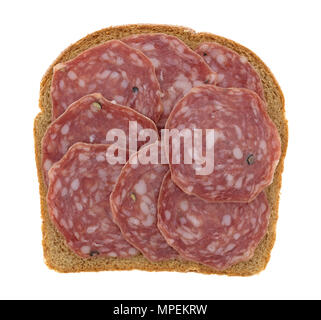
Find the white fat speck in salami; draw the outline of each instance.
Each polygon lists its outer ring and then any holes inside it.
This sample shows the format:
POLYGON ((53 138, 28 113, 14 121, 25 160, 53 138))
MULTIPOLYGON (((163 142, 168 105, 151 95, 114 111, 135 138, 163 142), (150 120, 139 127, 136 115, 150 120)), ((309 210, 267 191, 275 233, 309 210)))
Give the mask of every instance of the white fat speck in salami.
POLYGON ((206 153, 206 129, 214 129, 214 139, 210 139, 210 147, 214 146, 214 162, 210 159, 213 170, 203 175, 197 174, 196 169, 197 152, 194 152, 193 164, 184 164, 183 138, 180 142, 180 147, 173 148, 176 144, 169 138, 169 162, 173 181, 186 193, 195 195, 209 202, 250 202, 266 187, 272 183, 275 169, 281 154, 281 144, 278 132, 274 124, 267 114, 264 102, 256 93, 247 89, 237 88, 222 88, 210 85, 204 85, 194 89, 177 103, 166 123, 166 129, 172 130, 181 126, 192 129, 196 125, 198 129, 203 129, 203 140, 201 148, 204 157, 206 153))
POLYGON ((248 61, 246 57, 240 55, 234 51, 224 46, 214 42, 208 43, 201 43, 195 50, 208 64, 213 71, 217 72, 218 76, 217 86, 227 88, 246 88, 256 92, 264 100, 264 95, 263 86, 260 77, 256 71, 248 61))
POLYGON ((111 165, 107 162, 106 155, 108 145, 77 143, 70 148, 63 158, 52 167, 49 172, 49 187, 47 197, 47 201, 49 214, 52 220, 65 239, 69 247, 77 254, 82 257, 102 256, 119 257, 129 257, 138 253, 137 249, 130 245, 123 237, 118 227, 112 220, 109 200, 109 196, 122 167, 120 164, 111 165), (98 156, 105 158, 105 161, 97 161, 98 156), (81 203, 82 199, 87 199, 81 203))
POLYGON ((165 175, 160 192, 158 206, 158 227, 163 236, 168 242, 183 258, 210 266, 217 270, 223 270, 239 262, 249 260, 254 254, 256 248, 266 233, 270 214, 266 197, 263 191, 250 203, 211 203, 204 201, 197 197, 185 193, 174 184, 170 177, 170 173, 165 175), (180 207, 182 202, 188 202, 188 210, 187 212, 180 207), (168 212, 175 212, 175 214, 168 214, 168 212))
POLYGON ((163 95, 162 100, 164 108, 164 112, 157 124, 160 129, 164 127, 167 119, 176 102, 186 94, 191 88, 205 83, 214 84, 216 80, 216 75, 207 65, 202 58, 176 37, 164 34, 139 34, 121 40, 132 47, 140 50, 153 62, 163 95))
POLYGON ((139 51, 117 40, 112 40, 87 50, 71 60, 59 65, 54 71, 51 88, 51 94, 53 113, 53 119, 55 119, 63 113, 69 105, 84 96, 95 92, 99 92, 107 99, 111 101, 115 100, 123 105, 130 107, 155 121, 159 119, 163 111, 163 107, 160 97, 160 87, 156 76, 154 67, 151 61, 139 51))
MULTIPOLYGON (((164 176, 168 170, 168 166, 160 164, 140 164, 134 168, 128 162, 123 168, 119 177, 116 185, 110 197, 110 202, 114 220, 120 228, 126 240, 142 252, 145 257, 151 261, 159 261, 176 258, 178 254, 169 246, 161 235, 157 227, 157 203, 160 186, 164 176), (125 193, 125 197, 121 196, 125 193)), ((140 149, 135 156, 139 156, 148 149, 152 150, 152 145, 140 149)), ((157 148, 153 149, 160 152, 160 148, 157 141, 157 148)))
MULTIPOLYGON (((106 141, 106 135, 109 130, 116 128, 123 131, 126 134, 127 146, 129 141, 129 121, 136 121, 139 133, 143 129, 152 129, 155 133, 155 137, 151 139, 148 143, 154 143, 157 139, 157 129, 153 121, 130 108, 114 104, 107 100, 100 94, 95 93, 83 97, 75 102, 58 118, 49 126, 42 140, 42 163, 44 178, 48 185, 48 172, 52 164, 60 160, 69 147, 78 142, 102 144, 111 143, 115 141, 106 141), (53 134, 56 139, 51 139, 53 134), (109 121, 112 117, 113 121, 109 121)), ((143 141, 138 141, 137 144, 138 149, 146 143, 143 141)))

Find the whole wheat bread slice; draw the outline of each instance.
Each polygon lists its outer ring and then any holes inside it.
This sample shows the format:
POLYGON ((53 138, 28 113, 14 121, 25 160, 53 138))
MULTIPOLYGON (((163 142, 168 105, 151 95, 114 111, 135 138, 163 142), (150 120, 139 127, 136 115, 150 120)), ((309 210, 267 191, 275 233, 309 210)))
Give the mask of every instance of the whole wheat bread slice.
POLYGON ((269 69, 252 51, 235 42, 219 36, 208 33, 196 33, 189 28, 165 25, 129 25, 107 28, 88 35, 63 51, 48 69, 41 82, 39 104, 41 111, 34 120, 35 150, 40 192, 44 258, 48 267, 59 272, 71 272, 117 270, 129 270, 136 269, 150 271, 163 271, 196 272, 208 274, 223 274, 232 276, 247 276, 255 274, 266 268, 276 237, 276 225, 278 217, 278 210, 281 184, 288 139, 288 132, 287 121, 285 117, 284 98, 278 83, 269 69), (178 260, 155 263, 151 263, 141 255, 128 259, 95 257, 88 259, 80 258, 65 245, 63 238, 52 223, 48 214, 46 202, 46 194, 47 190, 42 176, 41 163, 41 140, 51 120, 51 109, 50 90, 53 68, 56 64, 70 60, 82 52, 92 47, 112 39, 119 39, 131 35, 140 33, 164 33, 176 36, 193 49, 202 42, 213 41, 226 46, 240 54, 246 57, 259 74, 263 82, 265 98, 267 103, 268 113, 278 129, 282 144, 282 154, 272 184, 265 190, 267 195, 271 210, 271 216, 267 233, 257 248, 252 259, 247 262, 239 263, 223 271, 218 272, 209 267, 196 263, 178 260))

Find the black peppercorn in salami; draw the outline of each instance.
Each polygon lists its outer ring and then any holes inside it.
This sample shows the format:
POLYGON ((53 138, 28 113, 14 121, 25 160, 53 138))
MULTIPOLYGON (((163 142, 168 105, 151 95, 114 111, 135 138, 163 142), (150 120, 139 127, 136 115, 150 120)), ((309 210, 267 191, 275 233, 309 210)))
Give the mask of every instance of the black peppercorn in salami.
POLYGON ((110 197, 111 208, 113 213, 114 220, 120 228, 125 239, 142 252, 145 257, 151 261, 158 261, 170 259, 177 257, 177 253, 166 242, 160 233, 157 227, 157 203, 159 191, 164 176, 169 169, 167 165, 161 163, 159 142, 142 148, 138 153, 133 155, 139 160, 139 156, 149 155, 153 152, 154 161, 144 164, 139 161, 135 164, 126 163, 122 170, 115 187, 110 197))
POLYGON ((130 47, 118 40, 112 40, 103 44, 87 50, 68 62, 62 63, 55 66, 52 82, 51 93, 53 113, 54 120, 65 111, 69 105, 83 96, 91 93, 98 92, 102 94, 105 98, 118 104, 130 107, 148 117, 154 121, 158 121, 163 109, 160 97, 161 94, 159 84, 156 77, 155 70, 149 59, 138 50, 130 47))
POLYGON ((205 200, 212 202, 220 201, 225 202, 250 202, 266 187, 272 182, 274 174, 281 152, 281 145, 277 129, 267 114, 264 103, 256 93, 247 89, 229 88, 221 88, 214 86, 205 85, 194 89, 178 102, 167 121, 165 129, 202 129, 203 141, 200 150, 191 148, 184 151, 193 156, 193 162, 189 164, 184 163, 183 154, 183 139, 179 141, 180 147, 172 150, 173 144, 170 139, 169 160, 173 181, 186 193, 195 195, 205 200), (197 174, 197 169, 204 167, 197 160, 206 154, 206 147, 214 154, 213 170, 207 174, 197 174), (214 129, 214 136, 207 135, 205 129, 214 129))
POLYGON ((155 68, 157 77, 163 94, 162 100, 164 108, 164 112, 157 124, 160 129, 164 127, 167 119, 176 102, 186 94, 193 87, 204 84, 214 84, 216 79, 216 75, 207 65, 200 56, 193 51, 183 42, 176 37, 164 34, 139 34, 121 40, 132 47, 141 50, 152 62, 155 68))
MULTIPOLYGON (((58 118, 49 126, 42 140, 42 162, 43 172, 46 183, 48 183, 48 171, 54 163, 61 159, 71 145, 77 142, 93 143, 100 144, 113 143, 113 141, 107 141, 106 137, 107 133, 114 129, 121 130, 126 134, 125 138, 126 140, 124 144, 128 146, 130 138, 136 138, 129 136, 129 127, 131 120, 137 127, 137 133, 138 137, 142 129, 150 129, 154 131, 154 138, 148 143, 154 143, 157 139, 157 129, 153 121, 130 108, 114 104, 107 100, 100 94, 95 93, 83 97, 75 102, 58 118)), ((138 149, 146 142, 137 140, 137 145, 138 149)))
POLYGON ((123 165, 119 164, 112 165, 107 162, 106 155, 108 145, 77 143, 71 147, 64 157, 51 168, 49 172, 49 187, 47 197, 47 201, 49 214, 53 222, 64 237, 67 244, 75 253, 82 257, 100 256, 113 257, 129 257, 138 254, 138 251, 127 242, 123 237, 118 227, 112 220, 109 202, 109 196, 114 186, 123 165))
POLYGON ((248 61, 246 57, 240 55, 227 47, 214 42, 202 43, 194 50, 203 57, 213 71, 217 72, 217 81, 216 85, 220 87, 229 88, 233 87, 238 88, 246 88, 256 92, 264 101, 264 91, 260 76, 258 74, 248 61))
POLYGON ((188 195, 179 189, 173 182, 170 177, 170 172, 165 177, 160 192, 158 206, 158 227, 165 239, 183 258, 210 266, 217 270, 223 270, 236 263, 249 260, 253 255, 257 246, 265 234, 267 230, 270 213, 267 200, 263 192, 258 195, 251 203, 211 203, 204 201, 197 197, 188 195))

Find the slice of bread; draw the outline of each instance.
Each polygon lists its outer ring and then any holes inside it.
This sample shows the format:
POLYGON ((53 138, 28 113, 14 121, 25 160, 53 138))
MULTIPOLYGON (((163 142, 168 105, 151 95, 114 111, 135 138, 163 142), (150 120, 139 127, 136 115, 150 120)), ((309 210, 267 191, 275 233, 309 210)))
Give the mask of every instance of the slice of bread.
POLYGON ((44 258, 48 267, 60 272, 71 272, 117 270, 129 270, 136 269, 150 271, 198 272, 208 274, 223 274, 233 276, 247 276, 255 274, 266 268, 275 241, 281 183, 288 140, 288 132, 287 121, 285 117, 284 98, 278 83, 269 69, 252 51, 235 42, 219 36, 208 33, 196 33, 189 28, 165 25, 147 25, 129 25, 107 28, 88 35, 63 51, 48 69, 41 82, 39 104, 41 111, 37 116, 34 123, 35 150, 40 192, 44 258), (109 258, 98 257, 87 259, 80 258, 65 245, 64 240, 51 221, 48 214, 46 200, 47 189, 42 176, 41 163, 41 140, 51 120, 51 109, 50 90, 53 68, 56 64, 70 60, 82 52, 92 47, 113 39, 119 39, 134 34, 155 32, 175 35, 193 49, 202 42, 214 41, 226 46, 240 54, 246 57, 259 74, 262 80, 269 115, 278 129, 282 143, 282 154, 272 183, 266 190, 267 195, 271 210, 271 216, 267 233, 257 248, 252 259, 247 262, 239 263, 223 271, 218 272, 209 267, 196 263, 179 260, 152 263, 148 261, 141 255, 129 259, 109 258))

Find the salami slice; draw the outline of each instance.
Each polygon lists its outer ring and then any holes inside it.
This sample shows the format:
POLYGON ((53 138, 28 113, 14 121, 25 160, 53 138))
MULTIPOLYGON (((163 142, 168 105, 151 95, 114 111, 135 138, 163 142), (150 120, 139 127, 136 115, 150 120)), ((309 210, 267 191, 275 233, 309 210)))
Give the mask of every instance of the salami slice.
POLYGON ((115 184, 122 167, 122 165, 118 164, 112 165, 107 162, 106 155, 108 145, 91 144, 77 143, 71 147, 64 157, 51 168, 49 172, 49 188, 47 196, 47 200, 49 215, 59 231, 62 233, 68 246, 77 254, 82 257, 102 256, 111 257, 129 257, 138 254, 138 251, 127 242, 123 237, 118 227, 112 220, 109 202, 109 196, 115 184))
POLYGON ((205 83, 214 84, 216 79, 216 75, 207 65, 202 58, 177 38, 173 36, 164 34, 141 34, 128 37, 122 40, 127 44, 134 48, 141 50, 152 62, 155 68, 157 77, 158 78, 163 95, 162 99, 164 108, 164 112, 157 124, 160 129, 164 127, 167 119, 176 102, 186 94, 191 88, 205 83))
POLYGON ((55 119, 65 111, 69 105, 83 96, 91 93, 98 92, 102 94, 106 99, 132 108, 148 117, 154 121, 158 120, 162 112, 162 106, 160 98, 160 88, 156 76, 154 67, 148 58, 139 51, 128 46, 122 42, 117 40, 112 40, 103 44, 87 50, 68 62, 62 63, 55 66, 52 82, 51 93, 53 112, 53 118, 55 119))
POLYGON ((259 194, 257 198, 250 203, 210 203, 202 200, 194 196, 188 195, 180 190, 172 181, 169 172, 165 177, 160 192, 158 206, 158 228, 167 241, 183 258, 210 266, 217 270, 223 270, 236 263, 249 260, 253 256, 257 246, 266 233, 270 214, 267 200, 263 192, 259 194))
POLYGON ((201 55, 213 71, 217 72, 217 81, 216 85, 220 87, 229 88, 233 87, 238 88, 246 88, 255 92, 264 100, 264 92, 262 83, 260 77, 256 71, 248 61, 246 57, 240 55, 234 51, 224 46, 214 42, 200 44, 195 50, 200 55, 201 55))
POLYGON ((250 202, 266 187, 272 182, 275 169, 278 163, 281 151, 280 139, 276 128, 266 112, 264 103, 256 93, 247 89, 231 88, 230 89, 204 85, 193 89, 182 99, 178 103, 172 112, 166 124, 166 129, 190 129, 195 133, 197 128, 201 130, 203 140, 198 148, 195 143, 193 148, 187 146, 187 153, 192 155, 193 159, 189 164, 184 164, 183 139, 178 142, 179 147, 170 140, 169 157, 170 166, 173 181, 186 193, 195 195, 205 200, 212 202, 220 201, 225 202, 250 202), (214 134, 205 130, 206 129, 214 129, 214 134), (214 156, 214 161, 210 158, 210 154, 214 156), (209 164, 213 163, 211 172, 209 164), (211 159, 205 163, 206 158, 211 159), (199 172, 204 169, 203 173, 199 172))
MULTIPOLYGON (((47 184, 48 180, 48 171, 54 163, 61 159, 71 145, 77 142, 81 142, 101 144, 112 143, 115 141, 107 141, 107 133, 114 129, 121 130, 126 134, 125 147, 129 142, 129 129, 130 121, 137 128, 138 138, 142 129, 151 129, 154 133, 154 137, 149 137, 149 143, 153 143, 158 139, 157 134, 157 129, 154 123, 148 118, 130 108, 114 104, 103 98, 102 94, 91 94, 80 99, 75 102, 58 118, 49 126, 42 140, 42 162, 44 177, 47 184)), ((139 148, 146 142, 138 140, 137 147, 139 148)))
POLYGON ((157 227, 157 203, 160 187, 165 173, 169 170, 168 165, 162 165, 160 160, 160 148, 157 141, 156 144, 150 145, 141 149, 138 153, 132 156, 139 160, 139 158, 145 155, 152 155, 156 161, 143 164, 139 161, 135 164, 127 163, 122 170, 115 188, 110 197, 111 208, 113 213, 114 220, 120 228, 125 239, 142 252, 147 259, 153 262, 175 258, 177 257, 177 253, 170 247, 160 233, 157 227))

